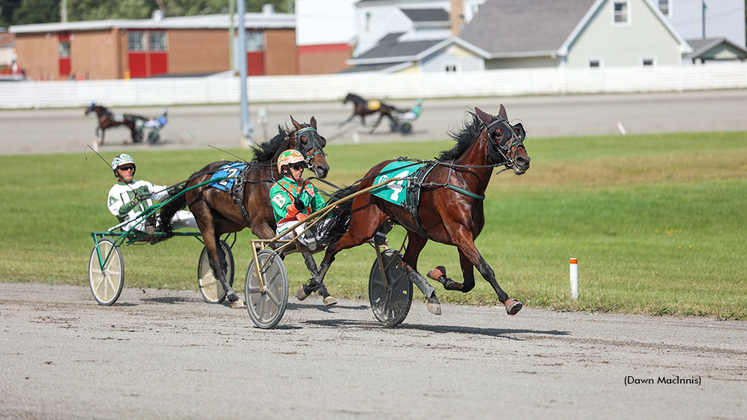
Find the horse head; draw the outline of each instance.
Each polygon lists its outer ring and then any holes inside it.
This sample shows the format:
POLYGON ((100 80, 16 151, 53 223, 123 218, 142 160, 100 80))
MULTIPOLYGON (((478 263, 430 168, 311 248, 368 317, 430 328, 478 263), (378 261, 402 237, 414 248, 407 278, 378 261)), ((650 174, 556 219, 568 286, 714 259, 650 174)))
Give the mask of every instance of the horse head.
POLYGON ((508 121, 506 110, 502 104, 501 104, 498 116, 494 116, 483 111, 475 107, 476 114, 484 125, 485 136, 488 142, 488 154, 491 161, 496 164, 505 164, 506 168, 510 168, 514 171, 516 175, 522 175, 529 169, 530 163, 530 159, 523 143, 526 135, 525 131, 521 123, 511 125, 508 121))
POLYGON ((323 150, 326 145, 326 139, 318 133, 315 117, 311 116, 310 125, 298 123, 291 115, 291 121, 295 129, 291 137, 294 148, 303 154, 306 159, 309 168, 313 170, 316 176, 321 179, 326 177, 330 168, 326 160, 326 155, 323 150))
POLYGON ((96 104, 95 103, 91 103, 86 109, 84 115, 88 115, 90 113, 95 111, 96 104))

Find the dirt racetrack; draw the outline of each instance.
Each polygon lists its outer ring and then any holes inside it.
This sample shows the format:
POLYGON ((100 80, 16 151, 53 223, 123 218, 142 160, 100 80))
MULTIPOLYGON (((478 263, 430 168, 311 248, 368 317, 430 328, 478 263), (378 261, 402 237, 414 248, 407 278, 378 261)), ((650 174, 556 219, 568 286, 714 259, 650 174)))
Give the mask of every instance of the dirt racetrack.
POLYGON ((471 307, 444 305, 440 318, 428 313, 423 302, 416 302, 404 324, 394 330, 378 326, 366 301, 345 300, 326 310, 317 297, 299 303, 294 298, 276 330, 255 329, 246 311, 202 302, 199 292, 126 289, 114 307, 99 307, 86 287, 0 283, 0 316, 1 338, 0 418, 128 418, 179 419, 192 418, 309 419, 354 418, 358 419, 407 418, 486 419, 514 417, 574 419, 623 418, 732 419, 747 418, 747 323, 709 319, 556 312, 527 308, 512 318, 500 307, 471 307))

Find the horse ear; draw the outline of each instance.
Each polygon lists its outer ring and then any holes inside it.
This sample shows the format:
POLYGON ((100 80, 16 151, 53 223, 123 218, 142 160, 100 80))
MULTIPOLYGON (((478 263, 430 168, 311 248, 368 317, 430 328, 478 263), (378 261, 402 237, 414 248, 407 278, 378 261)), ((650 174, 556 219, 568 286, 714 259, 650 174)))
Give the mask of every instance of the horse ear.
POLYGON ((476 107, 475 106, 475 110, 477 115, 482 121, 486 126, 490 124, 492 122, 493 116, 487 113, 476 107))
POLYGON ((504 119, 508 120, 507 113, 503 104, 500 105, 499 116, 500 116, 504 119))
POLYGON ((312 116, 310 122, 311 126, 315 128, 316 130, 317 126, 317 123, 314 116, 312 116))
POLYGON ((291 114, 290 118, 293 125, 296 129, 297 130, 301 130, 299 129, 303 128, 301 124, 296 121, 291 114))

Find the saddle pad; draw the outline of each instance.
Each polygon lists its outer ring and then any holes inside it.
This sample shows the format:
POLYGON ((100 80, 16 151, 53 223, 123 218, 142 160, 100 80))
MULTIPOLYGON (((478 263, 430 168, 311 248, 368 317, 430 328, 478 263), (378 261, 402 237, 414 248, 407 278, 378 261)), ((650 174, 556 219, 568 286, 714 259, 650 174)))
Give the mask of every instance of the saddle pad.
POLYGON ((214 188, 228 192, 231 192, 236 179, 238 175, 246 166, 246 164, 241 162, 236 162, 228 164, 221 167, 215 172, 210 180, 222 178, 227 178, 208 184, 214 188))
POLYGON ((378 111, 381 106, 380 101, 376 100, 368 100, 367 103, 367 108, 371 111, 378 111))
MULTIPOLYGON (((406 161, 394 161, 384 167, 380 173, 374 180, 374 184, 384 182, 393 177, 402 178, 410 178, 425 164, 417 164, 406 161)), ((410 182, 410 179, 402 179, 399 181, 394 181, 380 188, 371 191, 371 194, 397 205, 404 206, 405 202, 407 188, 410 182)))

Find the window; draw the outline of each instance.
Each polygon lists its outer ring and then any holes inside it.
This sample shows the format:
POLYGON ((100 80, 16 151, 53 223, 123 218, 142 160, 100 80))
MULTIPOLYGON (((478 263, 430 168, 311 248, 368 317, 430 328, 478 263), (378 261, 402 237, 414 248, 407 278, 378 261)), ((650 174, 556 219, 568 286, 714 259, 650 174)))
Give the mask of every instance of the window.
POLYGON ((364 30, 366 32, 370 32, 372 29, 372 19, 371 12, 367 12, 365 13, 364 30))
POLYGON ((60 58, 70 58, 70 42, 68 41, 60 41, 58 45, 59 57, 60 58))
POLYGON ((457 65, 455 64, 445 64, 444 67, 444 71, 447 72, 458 72, 459 69, 457 65))
POLYGON ((641 64, 643 68, 650 67, 648 68, 657 66, 656 65, 656 59, 652 57, 643 57, 641 60, 641 64))
POLYGON ((146 35, 145 31, 128 31, 128 47, 129 51, 146 51, 146 35))
POLYGON ((671 14, 671 8, 670 1, 672 0, 658 0, 658 5, 659 9, 665 16, 669 17, 671 14))
POLYGON ((260 31, 250 31, 246 33, 246 52, 260 52, 264 50, 264 33, 260 31))
POLYGON ((602 67, 603 66, 603 62, 601 59, 597 58, 592 58, 588 59, 588 68, 593 69, 597 69, 602 67))
POLYGON ((166 31, 150 31, 149 36, 149 45, 150 51, 167 51, 167 46, 166 31))
POLYGON ((614 24, 619 25, 625 25, 629 24, 630 18, 630 10, 629 5, 627 1, 615 1, 613 4, 613 20, 614 24))

